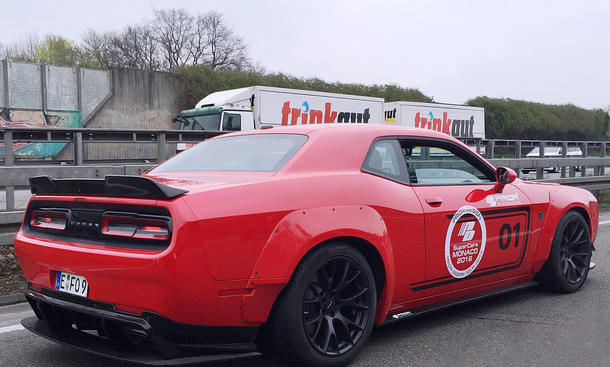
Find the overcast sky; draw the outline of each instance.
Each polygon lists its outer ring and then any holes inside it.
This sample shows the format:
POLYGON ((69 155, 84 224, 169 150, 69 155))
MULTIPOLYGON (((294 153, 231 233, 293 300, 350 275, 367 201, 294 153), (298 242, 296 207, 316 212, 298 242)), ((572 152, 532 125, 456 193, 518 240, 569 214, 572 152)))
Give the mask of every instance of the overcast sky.
POLYGON ((470 98, 482 95, 535 101, 554 104, 571 103, 588 108, 606 108, 610 103, 610 0, 558 1, 492 1, 286 1, 176 0, 28 1, 0 0, 3 17, 0 23, 0 43, 9 43, 32 32, 42 35, 49 33, 59 34, 77 41, 86 29, 116 30, 150 16, 153 9, 184 8, 194 13, 216 10, 224 14, 227 22, 248 43, 251 56, 269 71, 307 77, 318 77, 328 81, 368 83, 395 83, 405 87, 418 88, 438 102, 463 103, 470 98))

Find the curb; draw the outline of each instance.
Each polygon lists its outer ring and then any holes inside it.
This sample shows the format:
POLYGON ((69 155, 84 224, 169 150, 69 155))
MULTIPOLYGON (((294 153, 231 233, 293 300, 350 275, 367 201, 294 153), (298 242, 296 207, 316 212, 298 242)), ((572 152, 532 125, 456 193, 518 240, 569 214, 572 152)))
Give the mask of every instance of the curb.
POLYGON ((26 301, 25 297, 23 293, 18 293, 20 294, 14 294, 2 296, 0 296, 0 306, 5 306, 19 303, 26 302, 26 301))

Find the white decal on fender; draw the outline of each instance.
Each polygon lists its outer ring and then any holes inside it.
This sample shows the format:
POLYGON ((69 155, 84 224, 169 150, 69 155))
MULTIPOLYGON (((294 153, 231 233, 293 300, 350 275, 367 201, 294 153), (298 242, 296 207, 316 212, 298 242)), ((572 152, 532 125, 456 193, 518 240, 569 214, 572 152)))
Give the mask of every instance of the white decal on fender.
POLYGON ((451 275, 456 278, 464 278, 473 272, 481 261, 484 253, 486 242, 486 226, 482 215, 475 207, 469 206, 464 206, 459 208, 452 218, 448 227, 445 240, 445 262, 448 270, 451 275), (456 237, 452 242, 454 229, 456 224, 464 215, 470 215, 475 216, 473 220, 462 222, 456 237), (476 222, 478 222, 478 228, 476 228, 476 222))
POLYGON ((506 194, 502 195, 500 194, 495 194, 497 195, 493 195, 487 196, 486 201, 490 206, 494 207, 500 205, 506 205, 514 202, 519 201, 519 199, 518 194, 506 194))

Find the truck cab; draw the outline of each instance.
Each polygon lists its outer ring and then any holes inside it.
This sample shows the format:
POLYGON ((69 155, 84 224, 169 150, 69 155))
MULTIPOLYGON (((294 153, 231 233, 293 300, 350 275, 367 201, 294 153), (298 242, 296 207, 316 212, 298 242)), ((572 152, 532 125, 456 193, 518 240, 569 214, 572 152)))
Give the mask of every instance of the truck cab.
POLYGON ((219 107, 206 107, 187 110, 182 111, 179 116, 173 119, 175 123, 179 124, 178 128, 181 130, 202 130, 225 131, 245 131, 254 129, 254 124, 252 112, 248 110, 230 109, 219 107))
MULTIPOLYGON (((253 113, 248 110, 228 109, 220 106, 215 107, 205 107, 186 110, 182 111, 179 115, 171 120, 179 126, 174 126, 181 130, 201 130, 224 131, 245 131, 254 129, 253 113)), ((192 147, 196 143, 178 143, 176 149, 177 153, 192 147)))

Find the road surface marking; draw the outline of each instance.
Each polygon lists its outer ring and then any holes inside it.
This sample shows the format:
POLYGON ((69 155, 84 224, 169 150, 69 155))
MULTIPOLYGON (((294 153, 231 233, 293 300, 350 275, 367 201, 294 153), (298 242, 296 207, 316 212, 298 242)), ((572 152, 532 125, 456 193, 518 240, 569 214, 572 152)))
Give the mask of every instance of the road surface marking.
POLYGON ((0 334, 15 331, 22 330, 25 328, 20 324, 16 324, 18 325, 13 325, 6 327, 4 327, 0 328, 0 334))
POLYGON ((608 221, 599 222, 598 225, 601 225, 610 224, 610 220, 608 221))

